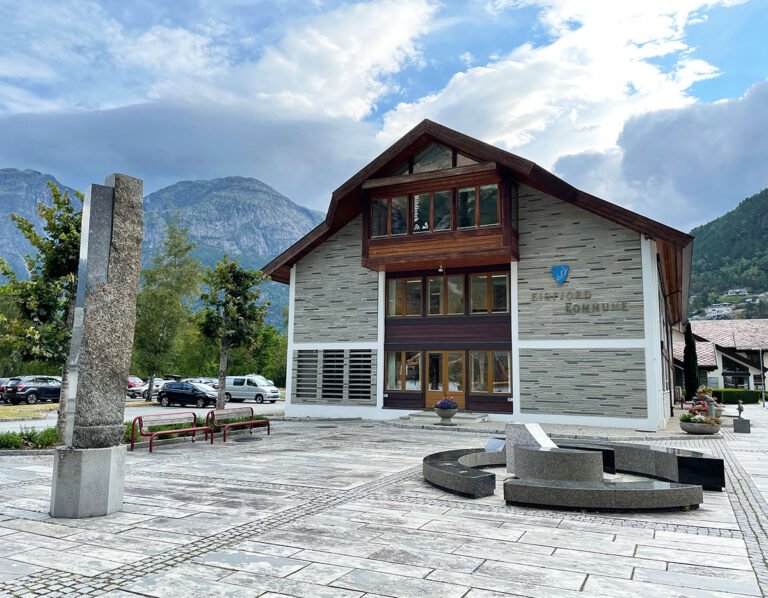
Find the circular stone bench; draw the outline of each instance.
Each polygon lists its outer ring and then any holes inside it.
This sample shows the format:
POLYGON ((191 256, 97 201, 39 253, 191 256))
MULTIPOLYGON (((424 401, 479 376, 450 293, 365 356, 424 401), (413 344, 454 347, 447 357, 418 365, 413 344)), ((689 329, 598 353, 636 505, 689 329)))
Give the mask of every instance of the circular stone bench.
POLYGON ((704 490, 721 491, 725 488, 724 462, 721 458, 707 456, 697 451, 641 444, 606 441, 571 440, 554 438, 555 442, 559 447, 585 449, 592 447, 596 450, 611 449, 614 454, 615 471, 645 476, 676 483, 701 485, 704 490))
POLYGON ((504 482, 504 498, 507 504, 526 506, 625 511, 632 510, 696 509, 703 500, 703 491, 701 486, 649 480, 630 482, 607 482, 564 481, 531 479, 510 479, 504 482))
POLYGON ((430 484, 448 492, 476 498, 494 495, 496 483, 496 475, 478 468, 505 465, 505 454, 501 452, 487 452, 483 449, 459 449, 440 452, 426 456, 423 460, 423 478, 430 484))

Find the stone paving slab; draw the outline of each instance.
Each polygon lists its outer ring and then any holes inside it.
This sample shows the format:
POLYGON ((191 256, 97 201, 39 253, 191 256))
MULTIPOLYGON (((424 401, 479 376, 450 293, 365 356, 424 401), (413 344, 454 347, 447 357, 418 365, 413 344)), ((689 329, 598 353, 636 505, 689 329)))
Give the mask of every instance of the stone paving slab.
POLYGON ((331 598, 422 597, 498 598, 511 595, 539 597, 612 596, 758 596, 767 590, 768 518, 768 411, 752 416, 753 434, 747 437, 727 433, 719 440, 695 438, 655 439, 654 443, 706 451, 725 458, 729 486, 725 493, 705 492, 703 508, 691 512, 606 514, 542 510, 505 505, 502 496, 503 469, 498 469, 496 494, 477 500, 446 494, 424 483, 420 475, 421 458, 430 452, 483 446, 486 434, 401 429, 370 422, 277 422, 272 436, 254 444, 176 445, 153 452, 128 455, 125 511, 112 516, 87 520, 53 520, 47 515, 52 459, 44 456, 0 457, 0 596, 47 595, 131 597, 142 596, 234 596, 331 598))

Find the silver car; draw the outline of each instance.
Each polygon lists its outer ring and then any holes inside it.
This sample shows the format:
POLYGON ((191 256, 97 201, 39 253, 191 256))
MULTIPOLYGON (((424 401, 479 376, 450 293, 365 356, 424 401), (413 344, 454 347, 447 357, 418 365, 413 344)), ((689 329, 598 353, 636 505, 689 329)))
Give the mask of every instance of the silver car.
POLYGON ((242 402, 246 400, 253 400, 257 403, 263 403, 266 401, 273 403, 280 399, 279 391, 270 380, 268 380, 262 376, 254 374, 240 376, 227 376, 225 394, 227 401, 242 402))

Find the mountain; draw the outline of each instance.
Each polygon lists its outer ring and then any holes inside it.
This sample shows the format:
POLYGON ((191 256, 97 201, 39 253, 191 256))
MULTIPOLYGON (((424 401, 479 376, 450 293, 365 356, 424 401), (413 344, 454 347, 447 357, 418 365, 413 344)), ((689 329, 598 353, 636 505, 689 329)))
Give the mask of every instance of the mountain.
POLYGON ((744 200, 733 210, 705 225, 695 228, 691 232, 695 237, 692 269, 691 292, 700 295, 711 291, 722 293, 729 289, 745 287, 754 293, 768 292, 768 188, 744 200))
POLYGON ((50 194, 47 187, 47 182, 54 182, 62 191, 67 190, 72 198, 75 191, 63 185, 51 175, 45 174, 32 170, 20 170, 12 168, 0 169, 0 256, 6 259, 14 270, 21 276, 26 270, 23 259, 26 254, 30 253, 31 247, 18 230, 15 223, 10 220, 10 214, 15 213, 34 222, 39 222, 37 210, 37 202, 42 201, 49 204, 50 194))
MULTIPOLYGON (((144 197, 144 220, 145 232, 141 262, 147 265, 162 245, 165 225, 173 219, 189 229, 190 238, 197 246, 193 253, 207 266, 212 266, 225 254, 250 268, 260 268, 317 225, 323 218, 322 214, 298 205, 268 185, 256 179, 241 177, 228 177, 213 180, 181 181, 144 197)), ((46 185, 48 181, 56 182, 60 188, 74 191, 60 184, 53 176, 30 170, 0 169, 0 221, 2 225, 0 236, 0 256, 5 257, 20 275, 24 272, 23 256, 32 250, 9 218, 14 211, 37 223, 36 202, 50 200, 46 185)), ((263 286, 263 294, 272 302, 268 322, 280 324, 282 307, 287 306, 288 290, 285 285, 269 282, 263 286)))

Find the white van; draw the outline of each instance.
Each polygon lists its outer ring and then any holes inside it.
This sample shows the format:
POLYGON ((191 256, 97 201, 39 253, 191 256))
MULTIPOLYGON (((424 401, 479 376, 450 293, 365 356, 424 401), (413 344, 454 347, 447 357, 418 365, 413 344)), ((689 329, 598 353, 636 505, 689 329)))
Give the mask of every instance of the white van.
POLYGON ((256 403, 263 403, 267 401, 274 404, 280 397, 278 388, 273 383, 262 376, 254 374, 240 376, 226 376, 226 383, 225 394, 227 401, 240 402, 247 400, 255 400, 256 403))

